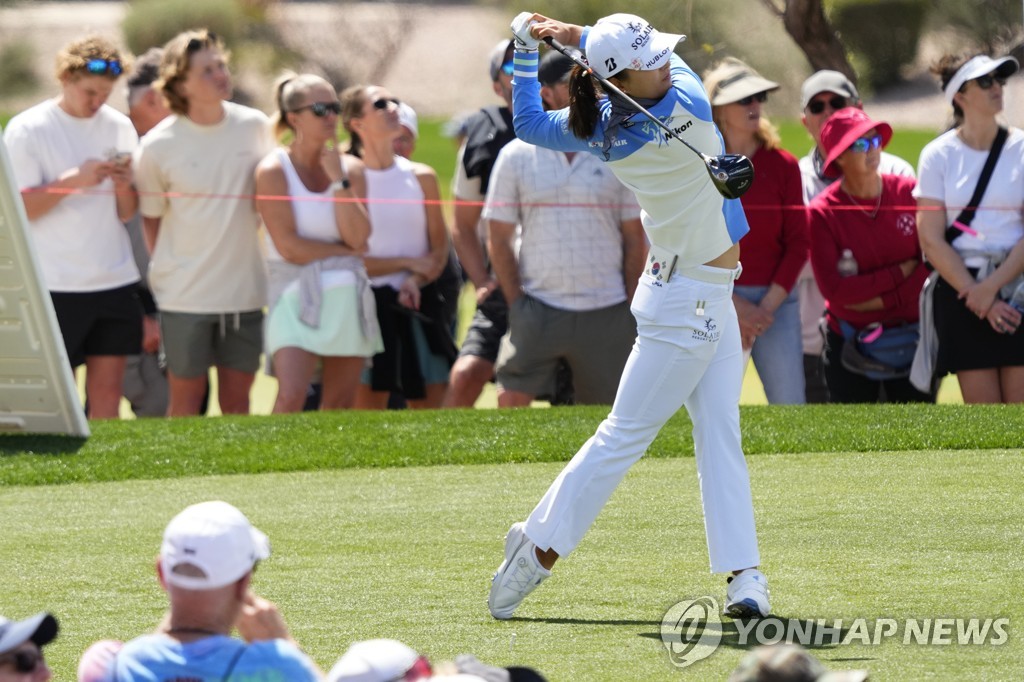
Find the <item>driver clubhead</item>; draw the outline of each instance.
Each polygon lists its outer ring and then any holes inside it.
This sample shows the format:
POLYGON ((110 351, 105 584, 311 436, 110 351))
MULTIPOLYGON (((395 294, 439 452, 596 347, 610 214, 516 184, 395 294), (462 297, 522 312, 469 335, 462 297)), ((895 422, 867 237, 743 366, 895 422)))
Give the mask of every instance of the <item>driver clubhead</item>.
POLYGON ((742 155, 729 154, 710 158, 706 163, 713 183, 722 196, 729 199, 737 199, 748 190, 754 180, 754 169, 750 160, 742 155))

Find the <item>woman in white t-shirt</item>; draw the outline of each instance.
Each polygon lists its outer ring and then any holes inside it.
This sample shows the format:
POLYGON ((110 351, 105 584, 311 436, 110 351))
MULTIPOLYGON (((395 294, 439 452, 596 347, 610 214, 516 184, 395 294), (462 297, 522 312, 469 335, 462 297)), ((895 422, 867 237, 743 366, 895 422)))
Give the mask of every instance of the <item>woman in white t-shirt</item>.
POLYGON ((369 281, 360 256, 366 248, 371 229, 365 207, 355 200, 354 185, 365 185, 360 162, 354 159, 343 160, 335 145, 340 105, 334 88, 320 76, 308 75, 286 76, 276 87, 275 131, 280 138, 291 132, 291 143, 268 154, 256 170, 257 205, 269 235, 267 247, 270 304, 265 340, 279 386, 274 413, 300 412, 318 364, 322 364, 322 409, 344 409, 353 407, 363 367, 370 356, 382 349, 369 281), (284 202, 270 197, 291 196, 293 201, 284 202))
POLYGON ((364 260, 373 285, 384 348, 373 359, 373 368, 364 374, 356 406, 365 409, 385 409, 391 393, 400 393, 412 408, 432 408, 441 406, 456 351, 436 282, 447 261, 449 250, 448 234, 439 202, 440 192, 435 170, 424 164, 410 161, 394 153, 394 140, 403 133, 399 118, 399 101, 386 90, 377 86, 351 86, 341 94, 343 124, 351 137, 350 152, 364 161, 365 195, 372 230, 364 260))
POLYGON ((53 304, 71 366, 86 365, 86 390, 90 418, 117 418, 127 357, 141 352, 142 309, 135 289, 140 277, 123 222, 136 215, 139 198, 132 185, 131 155, 139 141, 130 119, 105 104, 121 74, 129 68, 124 56, 106 38, 90 37, 67 44, 56 57, 61 95, 34 106, 13 118, 4 133, 17 184, 22 193, 32 239, 53 304))
POLYGON ((1024 227, 1024 131, 1011 127, 971 225, 952 230, 947 241, 947 228, 963 221, 959 215, 969 204, 1000 127, 997 116, 1003 109, 1003 89, 1007 78, 1018 70, 1018 62, 1011 57, 995 59, 982 55, 966 59, 945 56, 933 70, 940 76, 947 101, 954 107, 955 126, 927 145, 921 153, 918 184, 914 194, 918 201, 918 229, 923 252, 940 277, 935 283, 933 305, 938 352, 935 368, 937 377, 956 372, 965 403, 1011 403, 1024 401, 1024 333, 1020 332, 1021 310, 1024 306, 1024 227))

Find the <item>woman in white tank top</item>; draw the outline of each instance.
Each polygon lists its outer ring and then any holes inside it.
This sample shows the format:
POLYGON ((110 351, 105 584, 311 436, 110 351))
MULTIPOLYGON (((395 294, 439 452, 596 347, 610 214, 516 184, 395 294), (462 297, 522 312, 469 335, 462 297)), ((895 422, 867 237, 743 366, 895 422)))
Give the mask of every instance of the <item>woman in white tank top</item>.
POLYGON ((279 137, 291 130, 293 139, 288 146, 274 150, 259 164, 256 177, 257 203, 268 232, 267 257, 270 280, 270 309, 267 319, 266 345, 280 386, 273 412, 278 413, 301 411, 312 377, 321 363, 323 389, 320 409, 350 409, 354 404, 361 373, 369 357, 383 349, 370 284, 360 256, 366 251, 371 226, 364 206, 355 200, 355 188, 366 186, 359 159, 343 159, 334 146, 340 107, 334 87, 318 76, 302 75, 283 78, 277 86, 275 128, 279 137), (291 202, 272 198, 289 195, 291 202))
POLYGON ((353 86, 342 93, 342 119, 351 139, 350 153, 361 158, 364 165, 365 193, 372 231, 364 261, 373 285, 385 350, 374 358, 372 370, 364 373, 356 405, 363 409, 385 409, 391 391, 402 393, 411 407, 439 407, 447 385, 447 376, 457 351, 446 323, 435 283, 447 261, 449 251, 448 234, 439 202, 440 194, 436 173, 429 167, 395 155, 392 143, 402 132, 398 117, 398 101, 387 90, 376 86, 353 86))

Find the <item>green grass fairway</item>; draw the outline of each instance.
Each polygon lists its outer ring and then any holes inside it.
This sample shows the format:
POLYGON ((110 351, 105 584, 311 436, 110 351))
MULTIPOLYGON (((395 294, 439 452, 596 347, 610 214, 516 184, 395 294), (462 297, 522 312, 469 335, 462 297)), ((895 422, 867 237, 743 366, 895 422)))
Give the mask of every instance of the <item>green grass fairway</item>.
MULTIPOLYGON (((419 467, 206 477, 7 488, 0 499, 0 582, 4 587, 3 613, 20 617, 44 608, 59 615, 63 634, 48 650, 59 680, 72 680, 78 655, 95 638, 129 638, 154 626, 166 606, 152 573, 163 525, 186 504, 218 497, 238 505, 270 536, 275 554, 258 570, 255 586, 281 607, 298 640, 322 666, 329 666, 353 639, 394 636, 439 660, 470 651, 486 662, 534 665, 555 680, 723 680, 743 654, 727 620, 724 644, 710 658, 680 672, 670 665, 658 635, 663 612, 678 600, 707 595, 722 599, 723 579, 709 575, 695 469, 692 458, 646 459, 635 467, 583 543, 508 623, 491 620, 484 604, 489 578, 501 558, 501 538, 510 523, 525 516, 561 467, 559 463, 419 467)), ((843 645, 814 651, 832 668, 867 667, 875 680, 942 679, 975 680, 1020 679, 1024 652, 1019 631, 1024 609, 1019 598, 1022 542, 1020 484, 1024 471, 1018 452, 999 450, 760 455, 749 458, 765 569, 772 581, 774 611, 781 617, 801 619, 1010 617, 1010 640, 1002 646, 843 645)))
MULTIPOLYGON (((593 430, 606 409, 581 407, 546 410, 304 414, 287 417, 151 420, 96 423, 89 441, 37 436, 0 437, 0 582, 5 588, 2 614, 20 617, 45 608, 61 616, 65 632, 52 649, 60 679, 69 679, 78 654, 97 637, 130 637, 154 626, 165 605, 151 573, 162 527, 188 503, 217 497, 235 503, 271 536, 276 553, 258 572, 258 589, 280 603, 299 640, 325 667, 354 639, 393 635, 439 659, 470 651, 491 662, 535 664, 554 679, 668 679, 681 674, 670 666, 657 634, 664 610, 679 600, 706 595, 722 599, 723 580, 709 575, 687 417, 683 412, 670 421, 580 547, 510 623, 493 622, 483 606, 488 580, 501 557, 501 538, 510 523, 526 515, 567 458, 593 430)), ((1010 641, 1002 646, 850 645, 817 650, 833 667, 869 667, 876 679, 1020 679, 1021 564, 1020 435, 1024 430, 1024 411, 1012 406, 849 406, 741 407, 765 566, 771 577, 777 615, 802 620, 872 618, 1011 618, 1010 641)), ((739 658, 736 631, 726 627, 724 648, 680 675, 690 679, 722 679, 739 658)))

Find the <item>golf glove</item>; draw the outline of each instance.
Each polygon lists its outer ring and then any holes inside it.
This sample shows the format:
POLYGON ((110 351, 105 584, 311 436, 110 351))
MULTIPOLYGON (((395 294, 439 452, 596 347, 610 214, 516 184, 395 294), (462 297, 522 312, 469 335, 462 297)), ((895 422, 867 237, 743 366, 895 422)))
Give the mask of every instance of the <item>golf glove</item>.
POLYGON ((530 51, 537 51, 540 42, 530 34, 530 28, 537 22, 532 19, 533 13, 529 12, 522 12, 514 18, 511 24, 511 28, 515 39, 516 49, 530 51))

